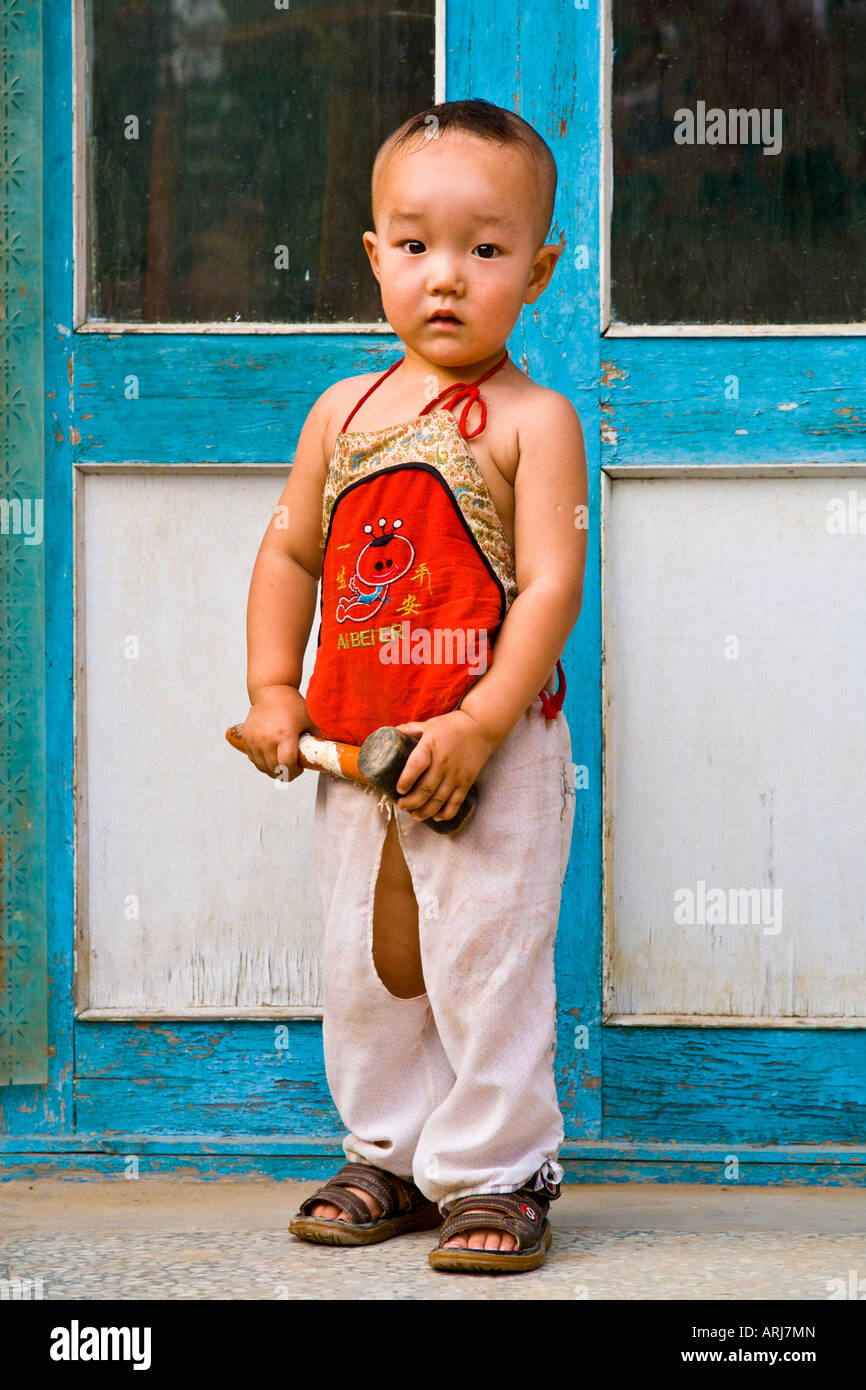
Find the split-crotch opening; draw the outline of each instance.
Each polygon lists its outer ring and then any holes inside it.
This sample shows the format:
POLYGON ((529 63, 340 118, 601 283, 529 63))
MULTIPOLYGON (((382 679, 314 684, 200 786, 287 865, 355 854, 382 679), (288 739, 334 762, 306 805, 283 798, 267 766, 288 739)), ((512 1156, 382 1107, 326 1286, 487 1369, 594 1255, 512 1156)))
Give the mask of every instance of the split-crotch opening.
POLYGON ((384 987, 395 997, 405 999, 423 997, 426 993, 420 950, 418 905, 409 869, 403 853, 395 814, 391 814, 382 850, 374 895, 372 935, 372 952, 375 971, 384 987))

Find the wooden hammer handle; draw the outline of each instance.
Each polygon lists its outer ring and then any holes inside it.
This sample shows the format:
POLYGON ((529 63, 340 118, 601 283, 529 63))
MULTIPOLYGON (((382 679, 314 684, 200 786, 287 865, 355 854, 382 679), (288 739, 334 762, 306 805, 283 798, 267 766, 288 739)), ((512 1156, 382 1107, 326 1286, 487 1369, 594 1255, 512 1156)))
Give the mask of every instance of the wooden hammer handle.
MULTIPOLYGON (((369 785, 368 780, 360 771, 358 764, 359 747, 345 743, 321 739, 306 731, 301 733, 298 741, 299 749, 299 762, 303 768, 318 771, 326 771, 337 777, 369 785)), ((243 753, 247 751, 242 735, 242 725, 235 725, 226 730, 225 736, 230 745, 243 753)))
MULTIPOLYGON (((327 772, 337 777, 375 787, 395 802, 398 798, 396 784, 411 752, 418 740, 391 726, 383 726, 369 735, 362 747, 318 738, 305 730, 299 737, 299 762, 305 768, 327 772), (359 759, 370 775, 366 777, 359 766, 359 759)), ((478 799, 477 787, 472 786, 468 791, 457 813, 447 821, 436 821, 428 817, 422 823, 437 834, 454 834, 472 819, 478 799)), ((241 731, 242 726, 235 725, 226 730, 226 740, 239 751, 247 752, 241 731)))

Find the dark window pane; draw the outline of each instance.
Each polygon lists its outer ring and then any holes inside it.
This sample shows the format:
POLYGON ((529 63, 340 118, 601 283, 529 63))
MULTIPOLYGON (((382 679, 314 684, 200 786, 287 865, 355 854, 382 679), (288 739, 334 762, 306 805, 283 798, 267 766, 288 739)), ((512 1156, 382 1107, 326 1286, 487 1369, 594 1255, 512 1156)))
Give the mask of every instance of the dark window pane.
POLYGON ((862 0, 613 0, 613 200, 611 237, 612 319, 623 323, 852 323, 866 319, 866 3, 862 0))
POLYGON ((325 322, 382 320, 379 293, 360 238, 371 227, 370 173, 377 146, 403 119, 434 102, 434 0, 292 0, 287 9, 257 0, 87 0, 89 91, 88 317, 118 321, 166 322, 223 321, 325 322))

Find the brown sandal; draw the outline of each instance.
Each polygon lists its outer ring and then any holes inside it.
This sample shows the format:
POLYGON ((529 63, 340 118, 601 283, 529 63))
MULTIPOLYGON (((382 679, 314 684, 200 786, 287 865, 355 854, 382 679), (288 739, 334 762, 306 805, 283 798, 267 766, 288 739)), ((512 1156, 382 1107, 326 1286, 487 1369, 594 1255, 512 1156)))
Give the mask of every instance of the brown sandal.
POLYGON ((442 1217, 436 1204, 425 1197, 413 1181, 404 1179, 372 1165, 348 1162, 316 1192, 304 1201, 288 1227, 290 1233, 304 1240, 334 1245, 355 1246, 376 1243, 407 1232, 431 1229, 441 1223, 442 1217), (330 1203, 349 1215, 350 1221, 308 1215, 310 1209, 319 1202, 330 1203), (346 1190, 348 1186, 357 1187, 373 1196, 382 1208, 381 1216, 373 1218, 363 1200, 354 1193, 346 1190))
POLYGON ((558 1184, 556 1192, 536 1192, 526 1186, 512 1193, 470 1195, 450 1202, 437 1247, 428 1254, 429 1264, 435 1269, 454 1272, 488 1273, 529 1271, 541 1265, 553 1238, 547 1214, 549 1202, 560 1195, 558 1184), (488 1228, 509 1233, 517 1239, 517 1249, 509 1251, 490 1251, 457 1247, 443 1249, 448 1240, 461 1233, 488 1228))

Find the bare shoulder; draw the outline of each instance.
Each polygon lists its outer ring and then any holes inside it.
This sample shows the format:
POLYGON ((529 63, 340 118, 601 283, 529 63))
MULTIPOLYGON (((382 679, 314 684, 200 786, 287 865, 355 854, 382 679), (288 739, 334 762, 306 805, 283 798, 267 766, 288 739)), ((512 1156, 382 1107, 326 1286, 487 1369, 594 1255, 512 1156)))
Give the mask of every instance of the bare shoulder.
POLYGON ((345 404, 347 413, 359 398, 382 374, 382 369, 376 370, 346 377, 334 382, 322 392, 315 404, 329 407, 335 414, 339 414, 341 407, 345 404))
POLYGON ((527 379, 526 389, 521 392, 516 411, 516 420, 519 439, 531 441, 550 431, 567 436, 583 437, 578 413, 572 401, 563 394, 527 379))
POLYGON ((373 374, 366 375, 342 380, 331 384, 317 397, 308 411, 299 435, 294 455, 292 468, 295 475, 316 478, 322 485, 333 451, 335 438, 351 406, 353 394, 359 383, 369 379, 373 374))
POLYGON ((381 375, 381 369, 348 377, 333 383, 323 391, 315 403, 311 415, 315 412, 322 424, 324 449, 328 457, 332 453, 337 434, 341 431, 346 418, 354 406, 381 375))
POLYGON ((518 463, 515 483, 521 472, 521 463, 530 465, 531 472, 541 481, 545 477, 569 475, 578 478, 586 476, 586 459, 584 439, 579 415, 572 401, 562 393, 529 381, 526 393, 522 392, 516 412, 518 463))

